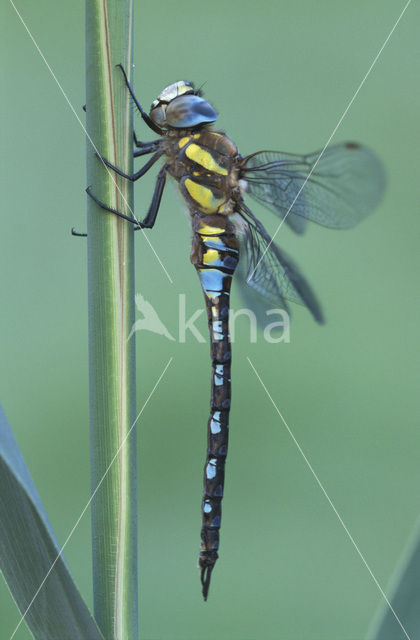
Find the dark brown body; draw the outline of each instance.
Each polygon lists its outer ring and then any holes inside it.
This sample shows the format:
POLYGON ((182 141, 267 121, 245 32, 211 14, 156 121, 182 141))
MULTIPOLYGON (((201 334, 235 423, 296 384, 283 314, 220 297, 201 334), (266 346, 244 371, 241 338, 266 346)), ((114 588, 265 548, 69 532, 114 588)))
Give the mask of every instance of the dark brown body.
POLYGON ((231 349, 229 331, 229 302, 232 277, 239 258, 239 244, 234 225, 228 218, 236 209, 241 196, 238 178, 241 158, 234 143, 222 133, 204 130, 199 133, 177 132, 165 139, 168 172, 175 178, 188 205, 193 229, 191 260, 199 275, 204 294, 208 316, 212 366, 210 415, 208 423, 208 443, 204 474, 204 488, 202 504, 202 524, 199 563, 201 570, 204 598, 207 598, 211 573, 218 556, 221 507, 224 485, 225 463, 228 445, 229 414, 231 398, 231 349))

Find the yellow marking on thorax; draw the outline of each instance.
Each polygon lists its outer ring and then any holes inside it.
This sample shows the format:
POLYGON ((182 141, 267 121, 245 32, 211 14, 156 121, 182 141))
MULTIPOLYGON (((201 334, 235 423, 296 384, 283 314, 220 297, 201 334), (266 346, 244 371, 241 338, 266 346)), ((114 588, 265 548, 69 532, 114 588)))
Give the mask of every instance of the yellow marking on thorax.
POLYGON ((220 255, 218 251, 214 249, 208 249, 203 255, 203 264, 207 265, 218 260, 219 256, 220 255))
POLYGON ((188 178, 184 182, 185 187, 192 199, 197 202, 201 210, 205 213, 216 213, 221 205, 224 203, 224 199, 216 199, 210 189, 199 184, 188 178))
POLYGON ((191 143, 187 148, 185 152, 188 158, 192 160, 206 169, 215 173, 223 175, 227 175, 228 171, 220 166, 214 159, 210 153, 195 143, 191 143))
POLYGON ((190 138, 188 137, 184 137, 179 140, 178 145, 180 149, 182 148, 189 142, 190 138))

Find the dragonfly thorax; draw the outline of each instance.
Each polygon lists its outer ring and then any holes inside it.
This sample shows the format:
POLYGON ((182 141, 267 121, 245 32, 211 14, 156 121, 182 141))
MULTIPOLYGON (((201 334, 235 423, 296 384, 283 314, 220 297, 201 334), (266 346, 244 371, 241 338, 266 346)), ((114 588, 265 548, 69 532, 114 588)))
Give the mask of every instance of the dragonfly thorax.
POLYGON ((150 112, 150 116, 154 123, 161 128, 169 128, 182 129, 195 127, 213 122, 217 119, 217 113, 211 105, 194 91, 194 87, 191 83, 184 81, 179 81, 166 87, 152 103, 150 112))

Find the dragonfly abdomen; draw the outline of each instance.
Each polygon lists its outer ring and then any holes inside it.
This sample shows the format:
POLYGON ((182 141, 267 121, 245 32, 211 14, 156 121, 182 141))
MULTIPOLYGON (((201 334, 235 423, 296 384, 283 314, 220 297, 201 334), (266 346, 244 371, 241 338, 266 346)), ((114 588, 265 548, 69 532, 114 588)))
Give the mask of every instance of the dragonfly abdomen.
POLYGON ((225 466, 228 447, 229 415, 231 396, 231 350, 229 330, 229 303, 231 282, 239 257, 238 241, 226 216, 219 215, 202 217, 196 213, 193 222, 194 234, 191 260, 197 270, 204 293, 208 316, 212 363, 210 416, 208 423, 208 440, 207 453, 204 471, 204 488, 202 504, 202 517, 201 544, 199 560, 204 599, 207 599, 211 573, 218 557, 219 539, 219 531, 221 523, 221 503, 223 495, 225 466))

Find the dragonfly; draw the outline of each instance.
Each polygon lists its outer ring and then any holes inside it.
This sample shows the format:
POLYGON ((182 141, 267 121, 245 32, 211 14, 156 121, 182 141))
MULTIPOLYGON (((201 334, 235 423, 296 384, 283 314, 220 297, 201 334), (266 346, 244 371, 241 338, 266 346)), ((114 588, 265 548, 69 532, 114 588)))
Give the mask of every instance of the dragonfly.
POLYGON ((133 223, 135 229, 152 228, 155 223, 168 174, 175 180, 188 208, 192 231, 191 261, 197 271, 203 292, 208 318, 212 369, 210 411, 207 429, 207 452, 205 461, 199 565, 203 598, 207 600, 212 572, 218 557, 222 504, 229 431, 229 415, 231 403, 231 347, 229 331, 229 304, 232 280, 235 275, 251 304, 257 305, 264 301, 288 311, 288 301, 304 304, 318 323, 323 323, 322 309, 308 282, 288 255, 274 243, 268 232, 246 203, 247 195, 263 204, 295 232, 302 235, 309 221, 334 229, 348 229, 361 221, 379 204, 384 191, 385 179, 383 165, 376 155, 366 147, 354 142, 344 142, 304 156, 269 150, 242 156, 234 142, 223 132, 212 128, 218 117, 216 110, 190 82, 178 81, 166 87, 152 103, 149 114, 144 111, 134 92, 123 66, 119 65, 129 92, 145 124, 160 137, 150 142, 139 141, 134 134, 135 156, 151 155, 150 159, 134 174, 128 175, 102 156, 98 156, 108 167, 127 180, 137 181, 160 160, 164 162, 158 171, 151 202, 142 222, 101 202, 88 187, 87 193, 103 209, 133 223))

